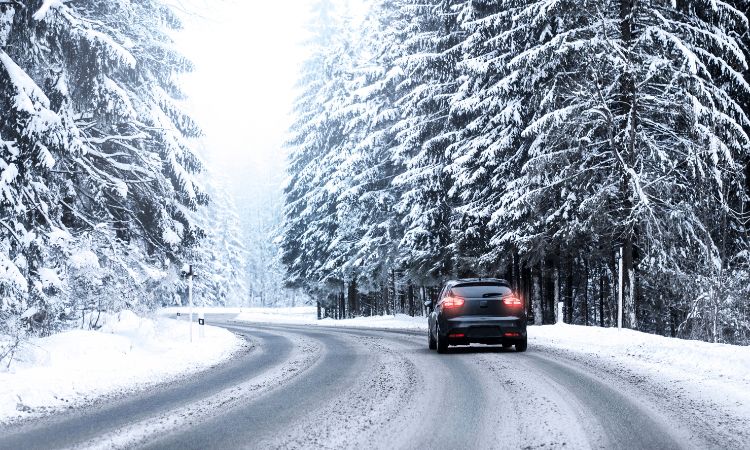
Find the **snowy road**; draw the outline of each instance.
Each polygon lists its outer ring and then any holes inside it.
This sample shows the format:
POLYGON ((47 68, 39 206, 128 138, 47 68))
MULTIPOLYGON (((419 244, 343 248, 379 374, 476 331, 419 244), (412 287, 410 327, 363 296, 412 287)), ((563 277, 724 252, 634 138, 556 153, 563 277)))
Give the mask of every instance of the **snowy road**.
POLYGON ((644 380, 609 370, 597 361, 577 360, 550 349, 531 347, 523 354, 486 347, 458 348, 443 356, 428 350, 422 333, 280 325, 252 325, 229 322, 230 316, 214 316, 208 320, 245 336, 253 347, 230 362, 172 385, 106 402, 98 406, 14 427, 0 428, 0 448, 171 448, 192 449, 215 448, 511 448, 744 448, 742 432, 733 429, 731 420, 721 425, 705 419, 701 411, 644 380))

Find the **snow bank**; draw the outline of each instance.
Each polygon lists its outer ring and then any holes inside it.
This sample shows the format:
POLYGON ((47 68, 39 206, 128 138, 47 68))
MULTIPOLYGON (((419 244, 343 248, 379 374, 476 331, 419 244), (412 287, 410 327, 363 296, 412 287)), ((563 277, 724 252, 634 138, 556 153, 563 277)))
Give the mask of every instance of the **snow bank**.
POLYGON ((188 323, 164 318, 150 319, 139 317, 128 310, 105 318, 105 325, 98 331, 75 330, 44 338, 38 338, 24 344, 9 367, 0 366, 0 422, 38 411, 53 410, 88 401, 100 396, 149 384, 165 381, 178 375, 203 369, 226 359, 241 347, 242 340, 230 332, 221 328, 206 326, 204 338, 197 338, 197 327, 194 328, 194 342, 190 345, 188 323))
POLYGON ((742 417, 750 418, 750 347, 671 338, 625 329, 590 327, 560 324, 552 326, 531 326, 528 330, 530 342, 529 348, 533 350, 535 345, 573 352, 589 358, 647 375, 653 380, 677 387, 680 391, 689 393, 691 397, 718 403, 742 417))
POLYGON ((538 344, 581 353, 596 354, 599 358, 623 360, 629 363, 651 368, 661 373, 669 373, 673 375, 689 373, 695 374, 702 379, 721 379, 743 383, 750 389, 750 347, 671 338, 624 329, 564 325, 529 327, 530 344, 538 344))
POLYGON ((378 328, 389 329, 426 330, 426 317, 413 317, 402 314, 383 316, 359 317, 350 319, 336 320, 329 318, 317 320, 317 312, 315 307, 297 307, 293 308, 246 308, 236 316, 234 320, 259 323, 299 324, 338 327, 378 328))

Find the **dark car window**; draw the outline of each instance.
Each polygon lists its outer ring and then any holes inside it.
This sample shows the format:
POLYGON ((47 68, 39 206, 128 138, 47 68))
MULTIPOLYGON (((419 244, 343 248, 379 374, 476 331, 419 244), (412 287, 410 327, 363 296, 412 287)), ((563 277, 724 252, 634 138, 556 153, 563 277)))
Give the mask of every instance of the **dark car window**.
POLYGON ((489 283, 482 284, 475 284, 454 286, 451 290, 454 294, 466 298, 485 298, 500 297, 511 293, 511 289, 505 286, 489 283))
POLYGON ((444 287, 440 292, 440 293, 438 296, 437 303, 441 303, 448 291, 447 287, 444 287))

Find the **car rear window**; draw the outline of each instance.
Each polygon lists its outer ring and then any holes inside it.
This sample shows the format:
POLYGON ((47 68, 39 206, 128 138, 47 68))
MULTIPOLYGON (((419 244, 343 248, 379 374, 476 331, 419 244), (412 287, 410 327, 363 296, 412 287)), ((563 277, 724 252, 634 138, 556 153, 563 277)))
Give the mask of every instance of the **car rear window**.
POLYGON ((497 284, 486 283, 482 284, 460 285, 452 287, 453 293, 459 296, 467 298, 483 298, 506 295, 511 293, 511 289, 505 286, 497 284))

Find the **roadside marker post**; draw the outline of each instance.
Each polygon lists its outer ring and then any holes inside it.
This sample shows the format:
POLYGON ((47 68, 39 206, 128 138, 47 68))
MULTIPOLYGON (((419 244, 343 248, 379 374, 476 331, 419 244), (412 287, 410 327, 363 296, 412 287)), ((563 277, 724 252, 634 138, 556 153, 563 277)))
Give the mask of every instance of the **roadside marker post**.
POLYGON ((193 309, 192 292, 193 282, 192 265, 190 265, 188 274, 189 284, 189 318, 190 328, 189 326, 190 332, 190 341, 192 344, 193 338, 193 309))
POLYGON ((198 315, 199 335, 200 339, 205 337, 205 326, 204 328, 205 322, 205 317, 204 312, 205 311, 201 310, 198 315))
POLYGON ((190 341, 192 344, 193 338, 193 292, 193 281, 194 273, 192 265, 184 265, 182 270, 182 274, 188 278, 188 286, 189 308, 189 333, 190 341))

